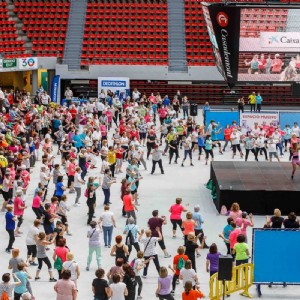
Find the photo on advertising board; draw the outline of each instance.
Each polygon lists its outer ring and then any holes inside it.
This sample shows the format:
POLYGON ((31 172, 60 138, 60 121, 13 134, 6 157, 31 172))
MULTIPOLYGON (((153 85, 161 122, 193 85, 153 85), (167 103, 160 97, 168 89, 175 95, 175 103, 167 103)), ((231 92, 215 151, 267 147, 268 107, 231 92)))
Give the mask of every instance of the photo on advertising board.
POLYGON ((238 81, 300 81, 300 27, 299 23, 300 13, 300 9, 272 8, 267 8, 253 8, 241 9, 240 46, 239 58, 238 81))

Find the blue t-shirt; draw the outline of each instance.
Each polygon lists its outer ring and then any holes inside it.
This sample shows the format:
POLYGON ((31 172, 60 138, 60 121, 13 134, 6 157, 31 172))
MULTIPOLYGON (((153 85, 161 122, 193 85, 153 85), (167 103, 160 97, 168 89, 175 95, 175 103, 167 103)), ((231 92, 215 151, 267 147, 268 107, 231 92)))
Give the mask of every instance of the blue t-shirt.
POLYGON ((7 212, 5 216, 6 222, 6 229, 9 230, 15 230, 15 221, 13 220, 14 216, 11 212, 7 212))
POLYGON ((63 185, 64 187, 63 182, 58 182, 56 185, 56 190, 55 195, 58 196, 62 196, 64 194, 64 190, 62 189, 63 185))
POLYGON ((74 146, 77 147, 82 147, 83 145, 82 141, 81 140, 82 136, 81 138, 81 135, 74 135, 72 141, 73 139, 74 146))
MULTIPOLYGON (((136 188, 136 183, 133 183, 131 186, 130 190, 133 191, 135 191, 137 187, 136 188)), ((131 176, 127 179, 130 184, 134 179, 135 181, 135 178, 132 178, 131 176)))
POLYGON ((130 230, 133 236, 134 240, 134 242, 138 242, 138 226, 134 224, 129 224, 125 226, 125 230, 127 233, 128 235, 129 230, 130 230))
POLYGON ((27 292, 26 284, 27 282, 28 275, 27 273, 23 271, 18 271, 20 272, 16 272, 15 274, 19 279, 21 282, 21 284, 20 285, 15 287, 14 290, 15 293, 22 294, 27 292))
POLYGON ((204 147, 205 145, 204 141, 204 137, 199 137, 198 135, 198 146, 204 147))
POLYGON ((234 230, 232 226, 228 224, 224 227, 223 232, 224 230, 224 235, 225 239, 229 239, 229 237, 230 233, 234 230))
POLYGON ((170 99, 166 98, 163 100, 163 105, 165 106, 169 106, 170 104, 170 99))
POLYGON ((152 109, 154 114, 156 114, 157 108, 157 104, 152 104, 152 109))
POLYGON ((202 224, 203 220, 199 212, 195 212, 192 214, 192 218, 196 223, 197 221, 197 226, 194 227, 195 230, 199 230, 202 229, 202 224))
POLYGON ((61 121, 57 119, 54 119, 53 122, 53 128, 55 129, 59 129, 60 124, 61 126, 61 121))
POLYGON ((256 96, 256 104, 261 104, 262 102, 262 97, 260 96, 256 96))

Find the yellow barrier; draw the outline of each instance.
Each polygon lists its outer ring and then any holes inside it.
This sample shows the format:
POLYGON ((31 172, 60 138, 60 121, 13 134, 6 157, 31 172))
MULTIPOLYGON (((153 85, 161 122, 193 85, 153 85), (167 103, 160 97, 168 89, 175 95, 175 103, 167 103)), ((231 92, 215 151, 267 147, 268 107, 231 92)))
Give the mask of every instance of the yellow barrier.
MULTIPOLYGON (((232 281, 225 281, 225 295, 229 295, 232 293, 243 290, 243 292, 239 294, 253 299, 253 296, 249 294, 249 289, 253 283, 253 275, 254 265, 249 263, 241 265, 232 268, 232 281)), ((218 281, 218 273, 216 273, 210 277, 210 300, 219 300, 223 295, 223 281, 218 281)))

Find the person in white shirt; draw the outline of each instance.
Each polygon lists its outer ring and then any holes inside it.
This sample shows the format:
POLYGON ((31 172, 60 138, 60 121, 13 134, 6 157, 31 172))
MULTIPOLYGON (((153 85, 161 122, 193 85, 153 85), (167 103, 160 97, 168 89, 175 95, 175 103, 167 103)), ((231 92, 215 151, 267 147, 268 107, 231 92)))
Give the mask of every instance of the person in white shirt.
POLYGON ((272 135, 272 138, 277 141, 276 148, 279 149, 280 153, 280 156, 283 157, 283 149, 282 140, 282 136, 279 131, 277 127, 275 131, 272 135))
POLYGON ((254 137, 258 137, 259 134, 261 130, 260 127, 259 127, 257 122, 255 122, 254 125, 253 130, 252 128, 251 132, 254 137))
POLYGON ((48 92, 44 91, 41 97, 41 100, 42 104, 47 106, 51 101, 49 94, 48 96, 47 93, 48 92))
POLYGON ((296 134, 297 138, 299 138, 300 130, 297 122, 294 122, 294 124, 292 128, 291 129, 292 133, 291 131, 292 135, 295 134, 296 134))
POLYGON ((230 138, 232 145, 233 151, 233 155, 232 157, 233 159, 236 154, 236 151, 237 149, 240 153, 240 157, 243 158, 243 153, 242 153, 240 145, 241 133, 237 131, 238 130, 234 128, 230 137, 230 138))
POLYGON ((81 177, 81 168, 77 166, 76 171, 74 178, 74 186, 76 193, 76 198, 74 206, 79 206, 80 204, 79 199, 80 201, 81 193, 81 185, 84 184, 85 184, 85 182, 81 177))
POLYGON ((112 278, 113 283, 110 284, 111 294, 112 294, 110 299, 113 300, 125 300, 125 296, 129 295, 128 294, 128 291, 125 283, 124 283, 120 281, 121 279, 120 275, 117 273, 113 275, 112 278))
POLYGON ((255 142, 256 152, 256 156, 258 156, 259 151, 260 153, 264 152, 265 158, 265 160, 268 160, 267 151, 265 147, 265 139, 263 135, 261 134, 259 134, 258 137, 255 142))
POLYGON ((0 111, 2 114, 4 103, 5 95, 1 88, 0 89, 0 111))
POLYGON ((96 127, 93 132, 91 137, 92 137, 93 142, 97 145, 97 148, 99 152, 101 149, 101 136, 102 138, 101 132, 99 128, 100 127, 96 127))
POLYGON ((193 268, 192 270, 192 264, 190 260, 186 260, 188 261, 185 261, 185 266, 180 271, 179 279, 183 280, 183 287, 187 281, 191 281, 193 286, 196 286, 194 285, 198 284, 198 278, 197 274, 193 268))
POLYGON ((269 158, 270 162, 272 162, 272 158, 274 155, 275 159, 276 157, 279 163, 280 161, 279 157, 278 155, 276 146, 277 142, 277 140, 276 140, 272 138, 268 140, 268 146, 269 154, 269 158))
POLYGON ((27 254, 27 258, 26 263, 28 263, 31 265, 35 266, 39 265, 35 262, 35 260, 37 256, 37 250, 36 241, 38 240, 39 228, 41 221, 42 220, 36 219, 33 224, 30 228, 27 234, 26 238, 27 254))
POLYGON ((104 211, 101 215, 99 221, 100 226, 101 226, 103 231, 103 235, 105 247, 110 247, 111 245, 113 230, 113 228, 116 228, 116 224, 114 216, 114 213, 110 211, 110 207, 109 205, 105 205, 104 207, 104 211))
POLYGON ((79 278, 80 274, 78 263, 74 260, 74 255, 72 252, 68 252, 66 255, 67 260, 63 263, 62 268, 62 274, 64 270, 70 270, 71 274, 71 278, 70 279, 74 282, 76 287, 77 287, 77 279, 79 278))
POLYGON ((71 104, 71 102, 73 95, 73 94, 72 90, 68 87, 67 87, 64 95, 65 95, 67 106, 68 108, 71 104))
POLYGON ((135 88, 132 93, 132 96, 133 100, 137 101, 138 100, 140 99, 141 93, 136 89, 138 88, 135 88))

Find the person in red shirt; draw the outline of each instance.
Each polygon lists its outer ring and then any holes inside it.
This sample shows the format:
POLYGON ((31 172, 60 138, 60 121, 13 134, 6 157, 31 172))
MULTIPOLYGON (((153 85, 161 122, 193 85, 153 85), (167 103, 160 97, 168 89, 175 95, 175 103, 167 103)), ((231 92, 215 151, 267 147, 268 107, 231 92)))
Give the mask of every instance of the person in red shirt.
POLYGON ((182 264, 182 259, 184 263, 188 260, 188 256, 184 254, 185 251, 184 246, 180 246, 177 250, 177 252, 178 254, 174 256, 173 261, 173 271, 174 273, 172 283, 172 289, 171 294, 173 294, 175 293, 176 285, 177 280, 179 279, 180 271, 184 266, 183 262, 182 264), (179 262, 180 260, 180 264, 179 262))
POLYGON ((184 288, 185 290, 182 294, 182 300, 197 300, 199 298, 203 298, 205 297, 203 293, 200 291, 198 285, 194 291, 192 283, 191 281, 187 281, 185 284, 184 288))
POLYGON ((139 142, 139 133, 136 129, 135 126, 132 126, 132 128, 130 132, 130 140, 133 140, 135 137, 139 142))
POLYGON ((77 110, 74 105, 72 105, 70 110, 68 111, 71 113, 72 117, 72 122, 75 123, 76 116, 77 112, 77 110))
POLYGON ((123 197, 124 211, 126 212, 127 218, 133 217, 136 223, 136 217, 135 210, 138 210, 135 205, 135 202, 131 194, 130 190, 126 190, 125 195, 123 197))
POLYGON ((70 161, 67 168, 68 172, 68 183, 67 185, 69 189, 70 187, 70 192, 75 192, 74 185, 74 178, 76 170, 76 165, 74 161, 75 161, 74 158, 70 158, 70 161))
POLYGON ((225 149, 230 141, 231 141, 230 137, 232 133, 232 127, 231 129, 230 124, 227 124, 225 129, 224 130, 224 137, 225 143, 223 149, 223 153, 225 150, 225 149))

